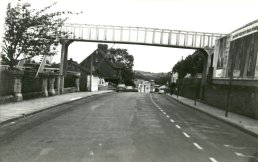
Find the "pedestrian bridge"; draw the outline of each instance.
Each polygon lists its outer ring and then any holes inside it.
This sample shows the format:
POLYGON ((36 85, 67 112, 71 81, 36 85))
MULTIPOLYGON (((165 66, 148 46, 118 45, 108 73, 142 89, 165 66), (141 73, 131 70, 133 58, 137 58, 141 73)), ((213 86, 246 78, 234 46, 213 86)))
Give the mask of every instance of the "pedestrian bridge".
POLYGON ((64 24, 59 30, 68 34, 67 36, 61 35, 59 38, 62 44, 60 67, 59 72, 60 76, 58 80, 58 94, 63 93, 64 81, 64 76, 66 73, 66 64, 68 52, 68 47, 71 43, 75 41, 92 42, 115 43, 126 44, 132 44, 145 45, 167 47, 177 48, 192 49, 202 49, 207 52, 207 57, 205 58, 203 75, 202 80, 202 84, 204 84, 206 79, 206 74, 207 74, 211 56, 213 52, 213 48, 215 44, 215 40, 221 37, 225 36, 225 34, 215 33, 199 32, 178 30, 162 29, 155 28, 137 27, 114 26, 108 25, 100 25, 78 24, 64 24))
POLYGON ((108 25, 100 25, 78 24, 64 24, 60 30, 68 33, 68 37, 60 37, 60 39, 65 40, 75 41, 98 42, 112 43, 131 44, 147 45, 156 46, 172 47, 176 48, 197 49, 209 49, 214 48, 215 40, 221 37, 225 36, 225 34, 215 33, 200 32, 190 31, 177 30, 163 29, 154 28, 138 27, 114 26, 108 25))

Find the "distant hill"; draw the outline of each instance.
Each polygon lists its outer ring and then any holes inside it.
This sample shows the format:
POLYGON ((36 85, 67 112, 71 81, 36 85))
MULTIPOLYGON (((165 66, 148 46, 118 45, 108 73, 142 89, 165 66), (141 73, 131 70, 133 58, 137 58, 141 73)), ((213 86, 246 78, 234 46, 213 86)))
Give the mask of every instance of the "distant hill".
POLYGON ((138 79, 142 79, 150 81, 151 80, 157 80, 159 78, 166 76, 166 73, 155 73, 142 71, 138 70, 134 70, 135 78, 138 79))

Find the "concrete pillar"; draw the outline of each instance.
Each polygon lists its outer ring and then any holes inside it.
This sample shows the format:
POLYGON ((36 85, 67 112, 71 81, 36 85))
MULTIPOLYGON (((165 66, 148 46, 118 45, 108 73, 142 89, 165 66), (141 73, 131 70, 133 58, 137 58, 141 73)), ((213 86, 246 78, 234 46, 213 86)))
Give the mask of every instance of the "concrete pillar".
POLYGON ((75 80, 76 84, 75 82, 76 86, 76 91, 79 92, 80 90, 80 78, 76 78, 76 82, 75 80))
POLYGON ((59 74, 60 76, 58 80, 59 85, 58 88, 58 94, 63 94, 64 90, 64 78, 66 75, 66 68, 68 52, 68 49, 69 45, 74 41, 68 40, 62 40, 61 45, 62 43, 61 52, 60 68, 59 74))
POLYGON ((47 77, 43 77, 42 80, 42 87, 43 95, 44 97, 48 97, 48 89, 47 84, 48 86, 48 81, 47 77))
POLYGON ((14 80, 14 91, 15 101, 18 101, 19 102, 23 100, 23 97, 21 91, 22 86, 22 82, 21 77, 15 77, 14 80))
POLYGON ((13 78, 14 82, 13 89, 14 97, 14 101, 15 101, 19 102, 23 100, 23 97, 21 92, 22 88, 22 77, 24 73, 23 71, 18 69, 13 69, 15 70, 10 70, 9 72, 10 74, 13 78))
POLYGON ((49 95, 53 96, 54 94, 55 96, 54 82, 55 84, 55 77, 50 77, 49 80, 49 91, 48 89, 49 95))
POLYGON ((202 75, 202 79, 201 84, 199 97, 202 99, 205 99, 205 93, 207 82, 207 75, 209 71, 209 69, 211 66, 212 65, 211 58, 212 55, 214 50, 212 49, 204 49, 205 53, 206 51, 206 56, 204 62, 203 70, 202 75))
POLYGON ((57 89, 58 93, 57 91, 58 95, 63 94, 64 90, 64 76, 60 75, 58 75, 57 80, 57 89))
POLYGON ((76 79, 75 80, 76 91, 79 92, 80 90, 80 73, 76 73, 75 76, 76 79))

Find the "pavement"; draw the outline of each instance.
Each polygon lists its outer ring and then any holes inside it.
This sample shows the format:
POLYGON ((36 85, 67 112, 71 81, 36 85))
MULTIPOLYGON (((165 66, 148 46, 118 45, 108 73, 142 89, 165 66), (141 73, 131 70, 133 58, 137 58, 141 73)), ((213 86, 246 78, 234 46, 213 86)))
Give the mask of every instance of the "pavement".
POLYGON ((66 94, 53 96, 40 98, 22 101, 23 102, 17 102, 5 104, 0 105, 0 124, 8 123, 26 116, 32 115, 36 113, 40 112, 53 107, 67 103, 87 97, 88 97, 101 94, 113 92, 112 90, 102 90, 104 91, 88 92, 82 92, 68 93, 66 94))
POLYGON ((197 101, 195 106, 194 104, 194 100, 180 96, 177 97, 176 95, 168 95, 170 96, 174 99, 181 103, 199 111, 200 111, 209 115, 225 122, 240 129, 245 132, 250 134, 256 137, 258 137, 258 120, 253 119, 242 115, 237 114, 232 112, 228 112, 228 117, 225 117, 225 110, 220 109, 216 107, 208 105, 204 103, 197 101))
MULTIPOLYGON (((29 100, 24 101, 0 105, 0 124, 2 124, 10 122, 26 116, 32 115, 50 108, 77 100, 87 97, 100 94, 114 92, 111 90, 103 90, 105 91, 89 92, 77 92, 54 96, 29 100)), ((197 101, 197 105, 194 105, 194 100, 180 96, 171 95, 171 97, 181 103, 197 110, 205 113, 211 116, 230 124, 254 136, 258 137, 258 120, 252 119, 235 113, 229 112, 228 117, 225 117, 225 111, 215 107, 197 101)))

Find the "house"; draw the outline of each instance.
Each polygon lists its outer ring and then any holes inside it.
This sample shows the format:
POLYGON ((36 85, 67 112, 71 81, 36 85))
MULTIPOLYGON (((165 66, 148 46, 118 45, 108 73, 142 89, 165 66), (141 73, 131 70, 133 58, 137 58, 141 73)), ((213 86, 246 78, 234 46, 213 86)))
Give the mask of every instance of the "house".
POLYGON ((79 64, 71 59, 67 62, 66 68, 67 72, 71 73, 72 72, 80 72, 80 90, 83 91, 98 91, 99 88, 98 88, 100 84, 98 83, 104 83, 100 77, 94 71, 91 73, 90 69, 84 67, 79 64))
POLYGON ((138 92, 145 93, 150 93, 151 91, 151 85, 152 83, 151 82, 140 79, 135 79, 134 82, 135 86, 138 88, 138 92))
POLYGON ((117 63, 113 62, 112 55, 111 56, 108 52, 108 45, 104 44, 98 44, 98 48, 91 54, 80 63, 80 67, 81 66, 87 69, 91 69, 92 67, 92 71, 98 75, 99 77, 104 78, 106 82, 111 82, 117 84, 120 80, 121 82, 121 71, 123 67, 122 65, 117 63))

